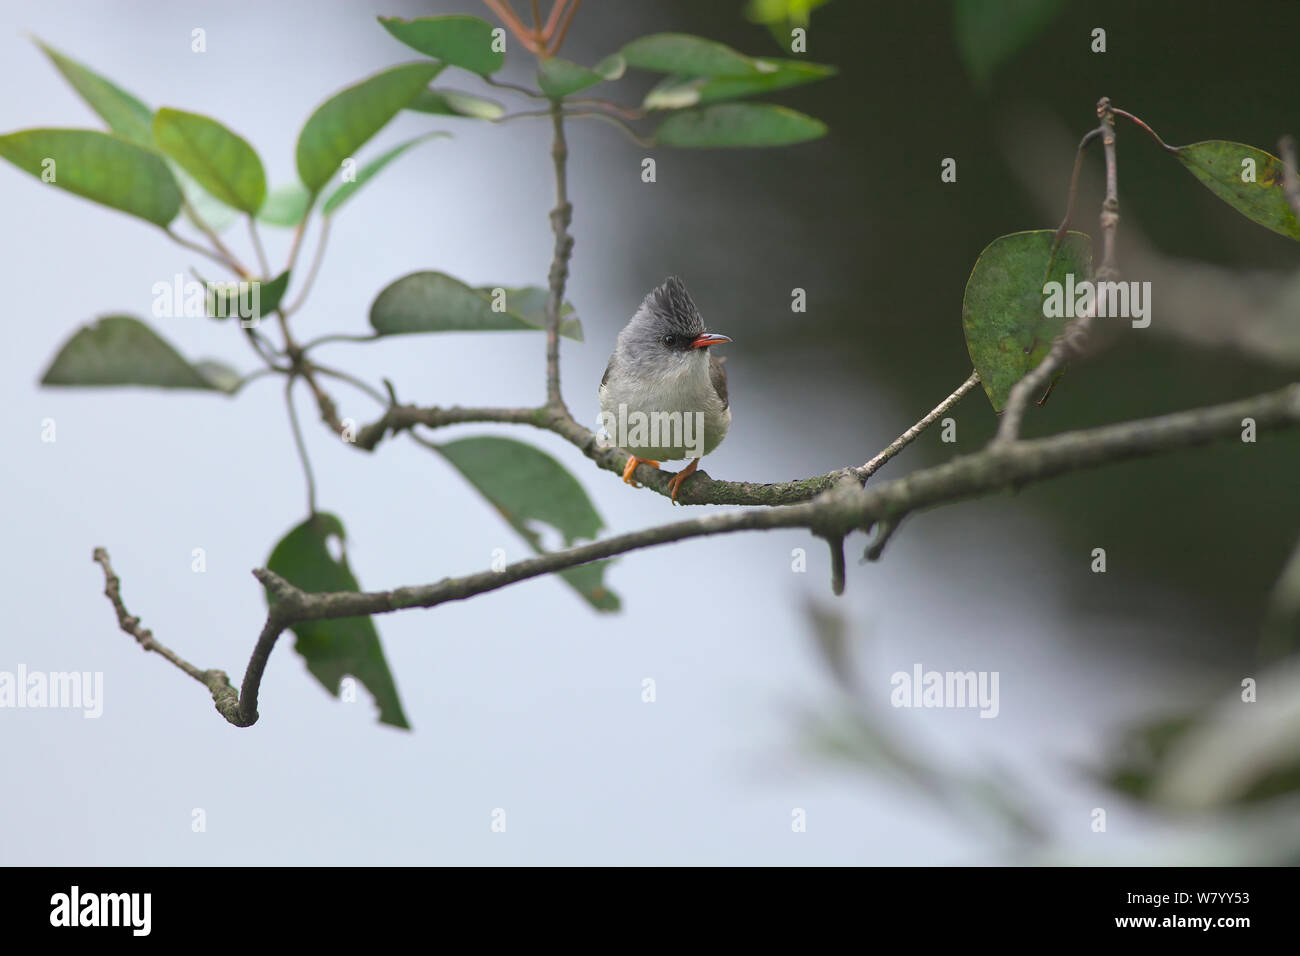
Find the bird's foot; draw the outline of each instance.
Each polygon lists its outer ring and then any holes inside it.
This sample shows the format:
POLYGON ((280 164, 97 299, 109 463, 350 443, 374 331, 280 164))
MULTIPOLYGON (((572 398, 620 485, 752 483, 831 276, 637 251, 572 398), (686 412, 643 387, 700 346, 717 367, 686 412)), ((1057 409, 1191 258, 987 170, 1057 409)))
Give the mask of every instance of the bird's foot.
POLYGON ((657 468, 660 463, 654 460, 634 456, 630 456, 627 462, 622 476, 624 482, 638 488, 642 486, 633 479, 633 474, 637 467, 642 463, 651 465, 657 468))
POLYGON ((683 469, 672 478, 669 483, 671 490, 671 500, 676 503, 677 494, 681 484, 697 470, 699 458, 695 458, 683 469))

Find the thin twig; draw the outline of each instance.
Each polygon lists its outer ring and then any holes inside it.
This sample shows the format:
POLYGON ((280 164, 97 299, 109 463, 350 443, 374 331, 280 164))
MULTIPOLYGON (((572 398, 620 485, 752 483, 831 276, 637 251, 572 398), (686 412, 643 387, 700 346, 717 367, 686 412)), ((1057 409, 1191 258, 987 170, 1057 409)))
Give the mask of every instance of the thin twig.
POLYGON ((316 490, 313 472, 298 418, 292 395, 292 388, 297 376, 291 374, 286 382, 285 399, 294 440, 304 471, 308 494, 308 514, 313 515, 317 513, 316 500, 316 490))
POLYGON ((854 472, 859 481, 865 481, 955 405, 980 382, 978 371, 973 371, 966 380, 951 394, 925 416, 903 433, 888 446, 854 472))
MULTIPOLYGON (((1055 340, 1042 361, 1011 388, 994 440, 995 445, 1018 441, 1023 417, 1030 401, 1042 394, 1069 360, 1081 351, 1096 313, 1095 303, 1066 326, 1055 340)), ((1113 281, 1118 275, 1115 257, 1115 244, 1119 213, 1114 120, 1109 99, 1103 96, 1097 107, 1105 158, 1106 174, 1106 192, 1100 217, 1103 240, 1102 262, 1095 275, 1097 281, 1113 281)))
POLYGON ((130 614, 124 605, 120 590, 121 582, 111 565, 108 553, 101 547, 93 550, 93 560, 101 565, 105 575, 105 594, 114 608, 121 630, 134 638, 145 651, 157 653, 188 675, 206 686, 209 690, 219 712, 229 721, 237 726, 247 726, 238 720, 238 694, 230 683, 228 675, 222 670, 201 670, 178 655, 155 638, 150 630, 142 627, 140 619, 130 614))
POLYGON ((314 285, 321 265, 328 240, 332 216, 323 216, 318 242, 308 274, 299 294, 293 303, 286 306, 281 310, 286 319, 300 308, 314 285))
POLYGON ((563 44, 569 28, 575 15, 577 10, 581 4, 582 0, 572 0, 572 4, 568 10, 562 25, 559 30, 555 40, 547 48, 547 54, 553 56, 559 51, 563 44))
POLYGON ((246 268, 222 241, 217 233, 202 217, 188 199, 182 198, 182 207, 190 221, 207 237, 217 252, 224 257, 226 262, 239 274, 241 278, 248 279, 252 277, 251 270, 246 268))
POLYGON ((247 218, 250 235, 260 269, 261 275, 270 278, 269 273, 270 268, 260 236, 256 227, 256 223, 254 217, 250 214, 247 218))
POLYGON ((241 267, 234 261, 209 248, 194 242, 173 231, 169 225, 161 229, 170 239, 184 247, 201 254, 239 274, 241 267))
POLYGON ((1078 147, 1070 181, 1066 212, 1064 218, 1055 235, 1053 247, 1053 255, 1069 229, 1071 223, 1076 200, 1077 186, 1086 149, 1097 138, 1102 135, 1102 129, 1098 127, 1085 134, 1078 147))
POLYGON ((378 332, 369 334, 331 333, 312 339, 300 346, 301 350, 305 352, 322 344, 334 342, 367 343, 378 341, 383 337, 378 332))
POLYGON ((529 51, 539 55, 544 51, 538 38, 520 21, 506 0, 482 0, 511 32, 529 51))
POLYGON ((555 0, 553 7, 545 25, 542 30, 541 35, 544 43, 548 43, 550 39, 554 34, 566 6, 569 0, 555 0))
POLYGON ((499 89, 508 90, 534 99, 545 100, 550 99, 546 95, 536 90, 520 85, 496 79, 490 76, 485 76, 480 78, 488 85, 499 89))
POLYGON ((1161 148, 1170 153, 1175 154, 1179 152, 1178 148, 1170 146, 1147 124, 1139 118, 1132 114, 1126 111, 1112 106, 1111 111, 1114 115, 1122 117, 1133 123, 1146 132, 1161 148))
POLYGON ((566 116, 577 118, 594 118, 614 125, 620 129, 629 140, 644 148, 650 148, 657 145, 652 137, 643 137, 628 123, 614 115, 596 110, 566 110, 566 116))
POLYGON ((312 371, 343 381, 362 391, 376 400, 379 404, 387 406, 389 402, 387 396, 364 381, 348 373, 329 367, 323 366, 316 362, 312 362, 308 364, 312 371))
POLYGON ((549 291, 546 306, 546 346, 547 404, 558 409, 565 408, 560 389, 559 351, 559 332, 565 288, 569 272, 569 262, 573 247, 573 240, 568 231, 572 218, 572 207, 568 200, 566 167, 568 153, 564 130, 564 116, 561 101, 553 101, 551 105, 553 135, 552 156, 554 169, 556 204, 550 215, 552 227, 555 237, 553 257, 548 278, 549 291))

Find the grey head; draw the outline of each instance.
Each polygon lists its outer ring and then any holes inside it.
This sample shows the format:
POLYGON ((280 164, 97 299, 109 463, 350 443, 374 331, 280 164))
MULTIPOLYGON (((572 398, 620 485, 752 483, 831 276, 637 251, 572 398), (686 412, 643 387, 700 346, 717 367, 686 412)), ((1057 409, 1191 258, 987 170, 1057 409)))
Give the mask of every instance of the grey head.
POLYGON ((676 276, 668 276, 664 283, 649 293, 619 337, 621 347, 626 348, 630 346, 634 353, 649 354, 665 350, 683 353, 690 351, 695 338, 705 332, 705 326, 699 311, 680 278, 676 276))
MULTIPOLYGON (((601 385, 608 385, 612 376, 634 383, 648 383, 682 375, 697 376, 702 381, 721 375, 721 363, 709 353, 709 346, 731 341, 727 336, 707 333, 701 315, 680 278, 670 275, 664 283, 646 296, 630 321, 620 333, 601 385)), ((725 397, 725 384, 717 391, 725 397)))
POLYGON ((670 275, 662 284, 647 295, 632 318, 619 335, 611 363, 636 374, 663 374, 687 364, 705 369, 708 365, 708 345, 731 341, 725 336, 707 335, 704 323, 699 311, 680 278, 670 275))

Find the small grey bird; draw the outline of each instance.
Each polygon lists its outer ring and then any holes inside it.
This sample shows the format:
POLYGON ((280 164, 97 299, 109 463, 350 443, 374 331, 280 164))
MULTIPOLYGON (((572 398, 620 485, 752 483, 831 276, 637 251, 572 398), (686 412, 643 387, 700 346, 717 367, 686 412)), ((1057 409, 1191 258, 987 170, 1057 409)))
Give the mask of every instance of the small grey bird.
POLYGON ((708 347, 732 341, 728 336, 707 332, 699 312, 679 277, 669 276, 662 285, 647 295, 618 338, 599 388, 602 424, 618 446, 631 453, 622 480, 634 486, 633 473, 642 462, 658 467, 660 460, 694 459, 670 481, 674 503, 681 485, 697 468, 700 457, 713 451, 722 441, 732 421, 722 360, 710 352, 708 347))

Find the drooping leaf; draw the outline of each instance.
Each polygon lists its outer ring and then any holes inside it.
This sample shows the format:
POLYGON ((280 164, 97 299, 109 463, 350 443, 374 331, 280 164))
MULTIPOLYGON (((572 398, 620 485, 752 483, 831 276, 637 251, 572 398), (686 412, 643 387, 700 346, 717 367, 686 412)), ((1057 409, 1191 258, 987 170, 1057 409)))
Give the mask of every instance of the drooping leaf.
POLYGON ((221 385, 186 360, 167 342, 140 320, 127 316, 106 316, 78 330, 62 347, 40 380, 42 385, 75 387, 98 386, 142 386, 163 388, 225 391, 221 385))
POLYGON ((450 137, 448 133, 435 131, 405 142, 369 162, 358 171, 354 180, 344 182, 326 199, 322 208, 322 214, 328 216, 333 213, 357 191, 386 166, 409 149, 429 139, 437 137, 450 137))
POLYGON ((259 221, 271 225, 285 227, 296 227, 302 222, 311 206, 313 197, 310 191, 300 183, 295 182, 272 189, 257 216, 259 221))
POLYGON ((1048 25, 1062 6, 1062 0, 1002 0, 996 4, 981 0, 956 0, 953 12, 953 22, 957 46, 965 66, 977 88, 986 90, 996 69, 1013 56, 1048 25))
POLYGON ((541 61, 539 65, 538 80, 539 87, 549 97, 557 100, 605 81, 605 76, 593 70, 557 57, 553 57, 541 61))
POLYGON ((488 22, 472 16, 453 15, 433 17, 423 17, 408 21, 397 17, 380 17, 379 21, 389 33, 402 42, 425 55, 450 65, 460 67, 483 76, 488 76, 500 69, 504 63, 504 53, 493 49, 493 26, 488 22))
POLYGON ((334 95, 314 111, 300 133, 296 149, 298 173, 303 184, 313 193, 318 192, 330 179, 343 163, 423 90, 442 67, 436 63, 412 63, 391 68, 368 78, 334 95))
MULTIPOLYGON (((579 539, 594 539, 604 525, 581 484, 551 456, 528 444, 494 436, 479 436, 437 445, 438 450, 498 511, 536 552, 545 553, 536 523, 548 525, 560 532, 565 547, 570 547, 579 539)), ((607 560, 565 570, 559 574, 599 611, 617 610, 620 605, 618 597, 604 586, 603 575, 607 560)))
POLYGON ((1190 172, 1217 196, 1239 212, 1258 224, 1289 238, 1300 240, 1300 223, 1288 202, 1283 187, 1283 164, 1280 159, 1255 147, 1228 141, 1206 141, 1176 148, 1176 156, 1190 172))
POLYGON ((503 105, 493 100, 453 90, 428 88, 418 94, 406 108, 410 110, 430 114, 463 117, 487 120, 496 120, 506 113, 503 105))
POLYGON ((82 98, 107 124, 114 133, 137 144, 147 146, 152 144, 152 128, 153 116, 151 110, 137 98, 94 71, 36 39, 36 43, 82 98))
POLYGON ((248 142, 215 120, 202 115, 164 107, 155 112, 153 128, 154 138, 158 147, 173 159, 207 191, 226 205, 250 214, 256 213, 265 201, 267 192, 265 172, 257 154, 248 142))
MULTIPOLYGON (((334 696, 339 696, 341 682, 345 676, 353 676, 368 689, 380 711, 380 722, 404 729, 409 727, 372 618, 364 616, 338 619, 305 621, 291 627, 296 636, 295 650, 304 660, 313 676, 334 696)), ((307 593, 324 592, 360 591, 360 587, 348 564, 346 553, 337 562, 327 547, 331 538, 337 539, 341 548, 347 536, 340 519, 330 513, 316 513, 290 531, 275 547, 267 562, 267 568, 307 593)), ((268 589, 266 596, 269 605, 274 603, 274 597, 268 589)))
POLYGON ((812 82, 835 75, 835 67, 795 60, 770 60, 765 62, 778 65, 773 72, 737 77, 705 77, 669 76, 654 87, 645 97, 643 106, 648 109, 675 109, 721 101, 732 100, 812 82))
POLYGON ((1071 319, 1068 314, 1055 317, 1045 315, 1045 286, 1049 281, 1062 283, 1062 298, 1072 310, 1076 300, 1065 290, 1091 278, 1091 239, 1085 234, 1069 231, 1052 259, 1055 230, 1035 230, 1006 235, 994 240, 981 253, 967 282, 963 303, 963 323, 969 354, 995 411, 1001 412, 1012 387, 1043 360, 1052 343, 1071 319))
POLYGON ((747 76, 766 71, 757 60, 744 55, 723 44, 692 35, 673 33, 660 33, 639 38, 624 46, 619 52, 629 67, 655 72, 693 76, 747 76))
POLYGON ((0 156, 27 172, 60 188, 164 227, 175 218, 181 207, 181 191, 165 161, 158 153, 112 134, 93 130, 40 128, 24 130, 0 136, 0 156))
MULTIPOLYGON (((502 287, 504 295, 496 296, 492 288, 477 289, 441 272, 421 271, 399 278, 380 292, 370 309, 371 326, 381 335, 434 332, 471 331, 535 331, 545 326, 527 318, 510 306, 510 292, 502 287)), ((581 341, 581 326, 575 318, 561 322, 561 334, 581 341)))
POLYGON ((721 103, 699 109, 670 114, 654 133, 655 142, 666 146, 703 148, 722 147, 759 147, 789 145, 819 138, 826 133, 827 127, 820 121, 791 109, 770 104, 721 103))

